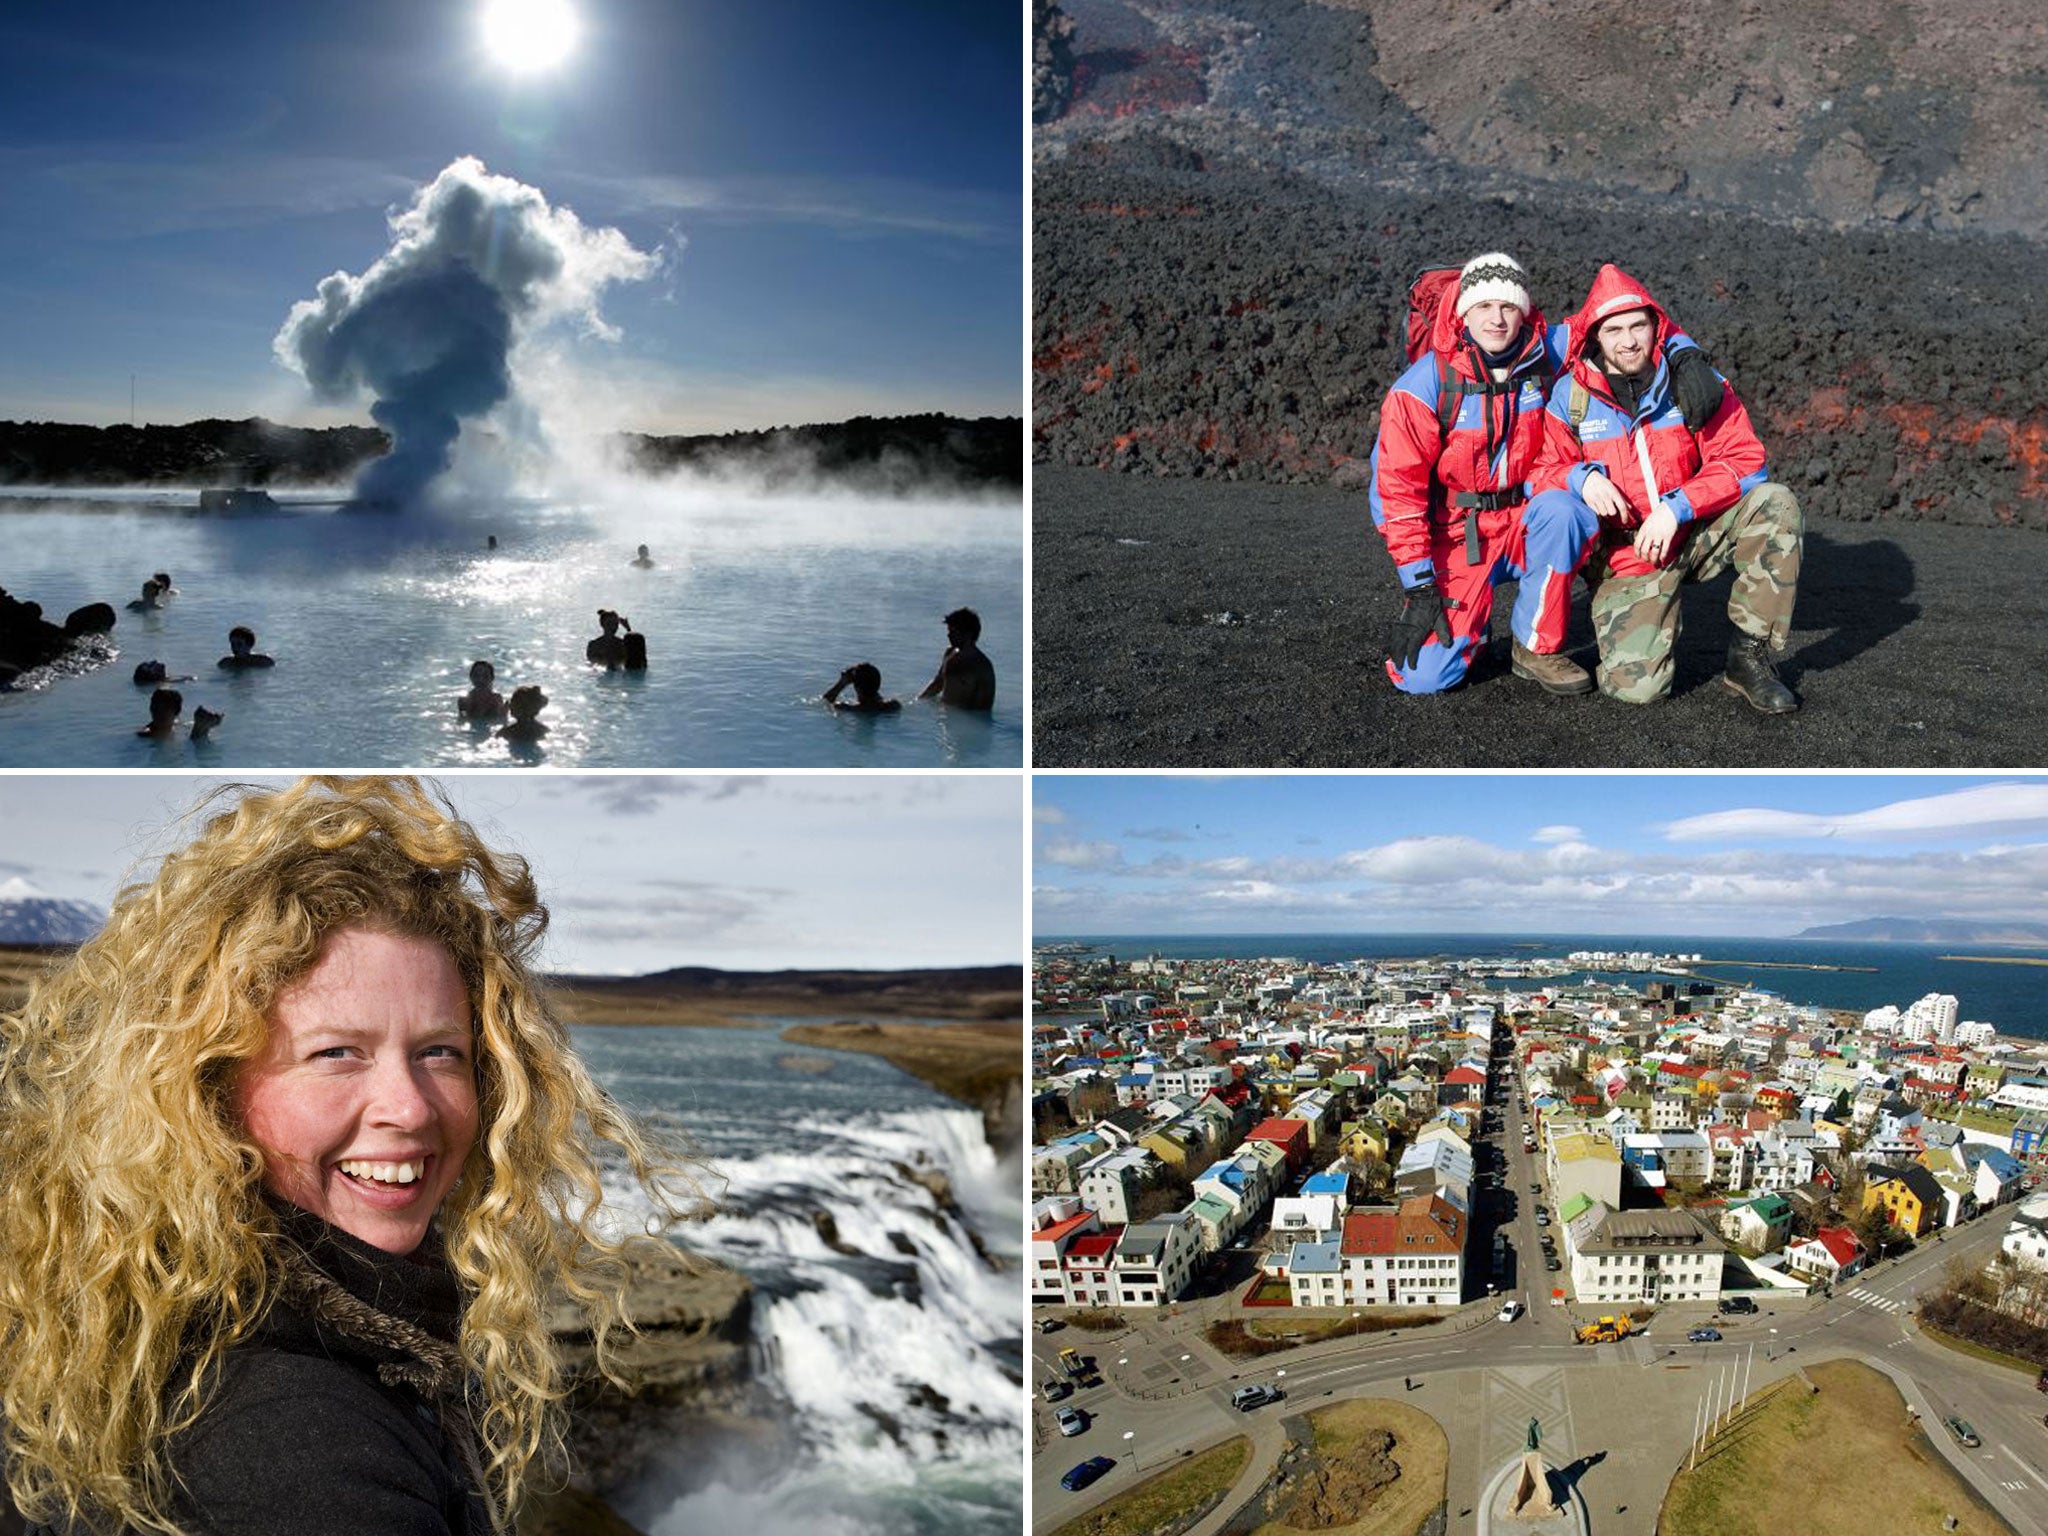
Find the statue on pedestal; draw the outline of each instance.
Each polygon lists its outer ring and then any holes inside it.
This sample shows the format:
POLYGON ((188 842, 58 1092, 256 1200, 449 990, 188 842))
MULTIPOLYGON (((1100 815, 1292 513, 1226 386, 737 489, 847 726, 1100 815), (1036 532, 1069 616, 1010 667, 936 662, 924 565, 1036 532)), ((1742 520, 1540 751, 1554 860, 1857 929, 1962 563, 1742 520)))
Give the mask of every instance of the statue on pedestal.
POLYGON ((1521 1466, 1507 1512, 1510 1517, 1537 1518, 1552 1515, 1560 1509, 1552 1497, 1546 1469, 1540 1455, 1540 1424, 1533 1416, 1529 1422, 1521 1466))

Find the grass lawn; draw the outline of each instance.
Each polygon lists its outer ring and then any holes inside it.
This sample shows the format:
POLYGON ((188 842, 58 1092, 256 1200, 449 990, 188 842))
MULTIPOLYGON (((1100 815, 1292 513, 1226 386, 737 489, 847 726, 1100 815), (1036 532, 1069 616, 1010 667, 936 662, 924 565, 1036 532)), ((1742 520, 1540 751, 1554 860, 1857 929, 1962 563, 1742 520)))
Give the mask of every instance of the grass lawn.
POLYGON ((1867 1536, 1870 1531, 1940 1531, 1944 1516, 1954 1513, 1964 1536, 2010 1536, 2010 1529, 1954 1472, 1928 1436, 1944 1434, 1938 1423, 1922 1428, 1910 1420, 1902 1397, 1883 1374, 1853 1361, 1831 1361, 1806 1368, 1820 1390, 1809 1394, 1796 1375, 1756 1396, 1693 1471, 1679 1470, 1666 1492, 1657 1527, 1660 1535, 1771 1536, 1795 1527, 1805 1536, 1867 1536))
MULTIPOLYGON (((1326 1536, 1413 1536, 1444 1501, 1447 1482, 1448 1440, 1442 1427, 1430 1416, 1408 1405, 1385 1399, 1362 1399, 1337 1404, 1310 1414, 1316 1452, 1325 1462, 1339 1462, 1356 1450, 1368 1434, 1381 1429, 1394 1435, 1392 1458, 1401 1471, 1399 1477, 1380 1492, 1353 1523, 1315 1527, 1326 1536)), ((1252 1536, 1289 1536, 1299 1528, 1275 1521, 1258 1527, 1252 1536)))
POLYGON ((1351 1316, 1289 1313, 1247 1320, 1225 1319, 1208 1324, 1203 1337, 1220 1352, 1233 1358, 1255 1358, 1338 1337, 1359 1336, 1402 1327, 1416 1327, 1439 1323, 1452 1314, 1449 1309, 1405 1308, 1396 1310, 1375 1308, 1361 1311, 1355 1322, 1351 1316))
POLYGON ((1252 1450, 1248 1437, 1238 1437, 1200 1453, 1147 1480, 1122 1495, 1057 1528, 1053 1536, 1171 1536, 1193 1525, 1240 1476, 1252 1450))
POLYGON ((2015 1371, 2032 1378, 2037 1376, 2044 1367, 2032 1361, 1957 1337, 1923 1322, 1919 1324, 1921 1333, 1931 1341, 1950 1349, 2015 1371))
POLYGON ((1448 1309, 1426 1308, 1372 1308, 1355 1314, 1319 1314, 1299 1313, 1290 1317, 1253 1318, 1246 1321, 1246 1329, 1255 1337, 1307 1344, 1337 1337, 1360 1335, 1441 1322, 1450 1313, 1448 1309))

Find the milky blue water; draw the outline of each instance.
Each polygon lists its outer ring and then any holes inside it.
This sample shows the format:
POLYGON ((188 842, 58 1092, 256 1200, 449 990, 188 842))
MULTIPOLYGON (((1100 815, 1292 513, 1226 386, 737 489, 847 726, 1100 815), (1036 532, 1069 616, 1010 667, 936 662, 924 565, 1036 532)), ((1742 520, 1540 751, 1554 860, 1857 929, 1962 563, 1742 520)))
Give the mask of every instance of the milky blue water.
POLYGON ((0 498, 0 586, 56 620, 89 601, 110 601, 119 612, 112 665, 0 697, 0 766, 231 767, 667 766, 1016 767, 1023 763, 1022 516, 1018 502, 861 501, 658 489, 600 504, 505 499, 433 514, 361 512, 287 494, 279 514, 199 515, 194 492, 0 498), (945 651, 944 612, 974 607, 999 681, 994 717, 912 702, 945 651), (492 659, 500 692, 535 683, 548 695, 546 740, 524 749, 456 719, 454 703, 474 659, 492 659), (210 739, 143 740, 149 690, 130 681, 136 662, 153 658, 198 680, 181 685, 187 722, 199 703, 228 716, 210 739), (818 701, 841 668, 870 660, 906 708, 895 716, 851 717, 818 701), (583 660, 599 607, 618 610, 648 639, 649 670, 607 673, 583 660), (215 667, 234 624, 251 626, 276 668, 232 674, 215 667), (161 612, 128 613, 144 579, 161 568, 179 590, 161 612), (651 545, 653 569, 631 567, 636 544, 651 545))
MULTIPOLYGON (((755 1283, 754 1370, 789 1438, 790 1450, 768 1469, 742 1460, 707 1467, 700 1448, 679 1441, 671 1464, 658 1459, 633 1486, 613 1491, 613 1503, 649 1536, 740 1530, 756 1536, 1011 1536, 1021 1528, 1022 1389, 1021 1178, 1017 1158, 999 1159, 986 1142, 980 1117, 876 1057, 793 1046, 779 1040, 780 1022, 746 1029, 576 1027, 571 1035, 597 1079, 631 1108, 677 1115, 723 1175, 723 1211, 706 1224, 685 1229, 683 1241, 743 1272, 755 1283), (901 1171, 908 1166, 944 1173, 959 1209, 950 1211, 901 1171), (842 1253, 821 1237, 816 1214, 830 1216, 842 1253)), ((626 1180, 607 1177, 608 1202, 630 1217, 647 1209, 626 1180)))
MULTIPOLYGON (((1291 934, 1072 936, 1125 959, 1153 954, 1176 959, 1289 957, 1306 963, 1335 964, 1353 959, 1563 956, 1578 949, 1700 954, 1712 963, 1700 967, 1701 978, 1728 983, 1745 982, 1795 1003, 1867 1011, 1889 1003, 1903 1007, 1932 992, 1956 995, 1962 1018, 1992 1023, 2003 1035, 2048 1040, 2048 967, 1942 959, 1945 954, 1993 957, 2040 956, 2043 951, 1991 945, 1866 943, 1782 938, 1739 938, 1660 935, 1418 934, 1291 934), (1741 961, 1818 964, 1869 968, 1843 971, 1805 971, 1742 966, 1741 961)), ((1630 983, 1673 978, 1620 974, 1630 983)), ((1498 987, 1527 989, 1527 979, 1498 982, 1498 987)), ((1055 942, 1063 936, 1041 936, 1036 942, 1055 942)))

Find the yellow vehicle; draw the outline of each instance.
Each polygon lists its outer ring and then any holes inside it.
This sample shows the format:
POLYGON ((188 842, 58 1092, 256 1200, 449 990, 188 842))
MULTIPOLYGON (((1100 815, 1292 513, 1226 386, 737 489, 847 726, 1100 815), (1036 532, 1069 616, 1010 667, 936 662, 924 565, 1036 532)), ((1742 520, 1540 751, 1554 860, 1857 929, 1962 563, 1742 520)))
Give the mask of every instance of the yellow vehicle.
POLYGON ((1068 1377, 1077 1379, 1087 1374, 1087 1364, 1076 1349, 1066 1348, 1059 1352, 1058 1360, 1061 1367, 1068 1377))
POLYGON ((1592 1344, 1617 1341, 1628 1336, 1635 1330, 1627 1317, 1602 1316, 1596 1322, 1579 1327, 1574 1332, 1575 1343, 1592 1344))

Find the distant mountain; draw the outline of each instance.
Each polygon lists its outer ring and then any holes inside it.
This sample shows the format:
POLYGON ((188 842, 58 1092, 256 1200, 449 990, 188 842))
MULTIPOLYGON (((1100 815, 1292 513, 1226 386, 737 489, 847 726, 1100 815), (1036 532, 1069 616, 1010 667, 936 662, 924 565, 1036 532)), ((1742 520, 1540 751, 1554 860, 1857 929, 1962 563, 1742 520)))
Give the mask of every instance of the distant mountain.
POLYGON ((1801 939, 1830 939, 1863 942, 1879 942, 2020 945, 2048 945, 2048 924, 2015 921, 1933 920, 1884 917, 1809 928, 1794 936, 1801 939))
POLYGON ((0 897, 0 946, 55 945, 78 944, 96 934, 105 922, 105 912, 89 903, 34 896, 21 897, 0 897))

